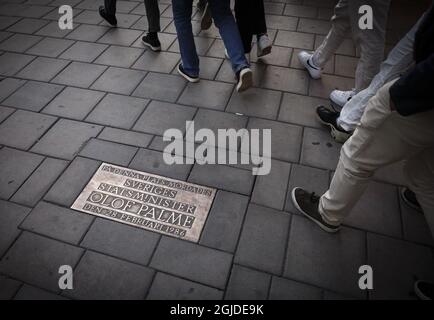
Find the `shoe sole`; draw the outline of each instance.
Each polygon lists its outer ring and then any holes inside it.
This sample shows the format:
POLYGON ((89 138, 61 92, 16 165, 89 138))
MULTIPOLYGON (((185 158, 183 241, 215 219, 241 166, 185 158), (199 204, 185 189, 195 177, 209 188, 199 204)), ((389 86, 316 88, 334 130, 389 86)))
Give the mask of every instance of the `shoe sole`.
POLYGON ((212 18, 209 6, 208 4, 205 8, 201 18, 201 29, 203 30, 207 30, 211 27, 212 23, 212 18))
POLYGON ((142 40, 143 45, 147 46, 148 47, 153 51, 156 52, 160 52, 161 50, 161 46, 157 47, 155 47, 148 43, 142 40))
POLYGON ((257 54, 257 57, 260 58, 265 56, 271 53, 272 49, 272 45, 271 45, 267 47, 262 50, 260 54, 257 54))
POLYGON ((200 81, 200 79, 198 78, 193 78, 184 73, 180 70, 179 65, 178 65, 177 69, 178 73, 188 81, 192 83, 196 83, 200 81))
POLYGON ((419 280, 415 282, 414 287, 414 291, 416 295, 420 300, 427 301, 431 301, 431 299, 424 294, 424 293, 419 290, 418 283, 421 281, 419 280))
POLYGON ((407 206, 408 206, 418 212, 423 213, 423 212, 420 207, 414 205, 414 204, 407 200, 407 199, 404 194, 404 191, 407 189, 405 188, 400 188, 400 194, 401 198, 407 206))
POLYGON ((346 142, 351 136, 352 135, 348 134, 342 132, 338 130, 331 124, 322 120, 316 112, 316 116, 319 122, 320 122, 324 125, 329 127, 331 131, 331 135, 333 139, 337 142, 342 144, 346 142))
POLYGON ((307 64, 307 60, 305 63, 305 61, 301 59, 300 55, 297 56, 299 61, 304 67, 308 72, 311 78, 315 80, 321 79, 321 75, 317 76, 313 75, 310 70, 310 66, 307 64))
POLYGON ((300 212, 307 218, 312 221, 316 224, 323 230, 329 233, 335 233, 339 231, 340 229, 340 227, 332 229, 324 225, 318 221, 313 218, 308 214, 303 211, 298 204, 297 200, 296 202, 295 191, 300 188, 293 188, 292 192, 291 193, 292 201, 295 206, 299 212, 300 212))
POLYGON ((245 91, 252 86, 253 82, 253 75, 251 70, 247 70, 245 69, 241 71, 240 76, 240 80, 238 81, 237 88, 236 87, 238 93, 245 91))

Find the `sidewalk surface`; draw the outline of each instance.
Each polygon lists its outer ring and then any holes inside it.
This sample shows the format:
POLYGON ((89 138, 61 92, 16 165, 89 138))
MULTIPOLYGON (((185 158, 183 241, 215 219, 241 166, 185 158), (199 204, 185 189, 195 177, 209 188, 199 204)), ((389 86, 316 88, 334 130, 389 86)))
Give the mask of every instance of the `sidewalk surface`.
MULTIPOLYGON (((201 33, 197 13, 193 22, 201 64, 201 83, 188 85, 175 71, 180 58, 169 0, 160 0, 163 52, 157 54, 145 49, 140 41, 147 24, 142 1, 118 1, 118 28, 110 28, 98 15, 99 0, 0 0, 0 299, 66 298, 73 299, 347 299, 414 298, 410 293, 415 278, 434 280, 434 245, 423 216, 407 207, 399 198, 398 185, 404 184, 400 163, 380 171, 340 232, 334 235, 325 233, 294 210, 289 194, 293 186, 302 186, 321 193, 326 190, 336 165, 340 146, 331 139, 328 131, 315 118, 315 106, 328 103, 327 98, 332 88, 349 89, 353 87, 357 53, 350 39, 346 40, 325 70, 322 80, 311 80, 295 58, 300 49, 315 49, 329 30, 334 0, 275 0, 266 2, 267 21, 274 44, 272 55, 259 61, 252 55, 255 87, 242 96, 234 92, 234 79, 216 28, 201 33), (199 242, 195 244, 113 222, 69 209, 102 161, 217 188, 218 192, 199 242), (272 128, 272 171, 268 176, 254 177, 247 166, 164 165, 162 133, 169 128, 184 128, 186 120, 195 120, 195 128, 272 128), (74 30, 59 30, 58 6, 68 4, 74 7, 74 30), (374 290, 368 292, 358 289, 359 266, 371 265, 374 272, 374 290), (59 290, 60 265, 71 265, 74 269, 74 290, 59 290)), ((410 1, 393 1, 387 39, 389 49, 417 19, 426 6, 410 1)))

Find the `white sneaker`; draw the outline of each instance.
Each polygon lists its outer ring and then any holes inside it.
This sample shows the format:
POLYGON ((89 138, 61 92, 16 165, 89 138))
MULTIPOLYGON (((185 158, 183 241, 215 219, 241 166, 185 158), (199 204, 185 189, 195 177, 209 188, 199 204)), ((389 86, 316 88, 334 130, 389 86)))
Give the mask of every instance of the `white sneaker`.
POLYGON ((298 58, 299 60, 307 70, 312 78, 315 79, 320 79, 321 77, 321 68, 314 65, 312 61, 312 58, 313 54, 311 54, 305 51, 302 51, 298 53, 298 58))
POLYGON ((350 91, 346 91, 336 90, 332 91, 330 95, 330 100, 335 104, 340 107, 343 107, 356 93, 354 89, 350 91))
POLYGON ((236 88, 237 92, 242 92, 246 90, 252 86, 253 84, 253 74, 250 68, 247 67, 243 69, 237 74, 238 83, 236 88))
POLYGON ((272 44, 270 39, 267 34, 263 34, 265 35, 260 36, 257 42, 257 58, 262 57, 271 53, 272 48, 272 44))

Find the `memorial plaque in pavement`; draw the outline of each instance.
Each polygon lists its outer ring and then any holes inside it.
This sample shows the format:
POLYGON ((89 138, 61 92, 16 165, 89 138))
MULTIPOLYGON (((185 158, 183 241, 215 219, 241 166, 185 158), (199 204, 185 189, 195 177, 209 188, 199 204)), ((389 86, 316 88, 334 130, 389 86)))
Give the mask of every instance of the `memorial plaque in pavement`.
POLYGON ((215 189, 181 181, 106 163, 102 163, 90 181, 70 208, 137 227, 194 242, 198 242, 200 235, 216 193, 215 189))

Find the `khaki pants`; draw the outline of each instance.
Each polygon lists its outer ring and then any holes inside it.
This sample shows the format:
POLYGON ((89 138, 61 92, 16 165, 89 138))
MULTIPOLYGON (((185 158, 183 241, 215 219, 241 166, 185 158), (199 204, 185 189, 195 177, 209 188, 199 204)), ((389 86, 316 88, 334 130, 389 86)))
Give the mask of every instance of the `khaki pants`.
POLYGON ((365 190, 376 169, 407 158, 405 170, 408 180, 408 187, 416 193, 417 198, 421 205, 430 228, 434 237, 434 110, 410 116, 404 117, 395 112, 390 112, 390 101, 389 88, 397 80, 393 80, 382 87, 369 101, 360 123, 353 135, 342 147, 339 162, 329 190, 320 199, 319 210, 325 221, 334 225, 339 225, 350 212, 365 190))
POLYGON ((343 42, 349 30, 356 45, 360 50, 360 58, 357 67, 355 77, 355 88, 357 92, 367 88, 373 78, 378 72, 384 57, 385 37, 388 13, 390 4, 390 0, 340 0, 334 10, 334 15, 331 20, 332 26, 328 34, 320 46, 315 52, 312 59, 314 64, 320 67, 324 67, 325 65, 343 42), (361 16, 358 11, 362 5, 371 5, 373 12, 373 30, 362 30, 359 26, 359 20, 361 16))

